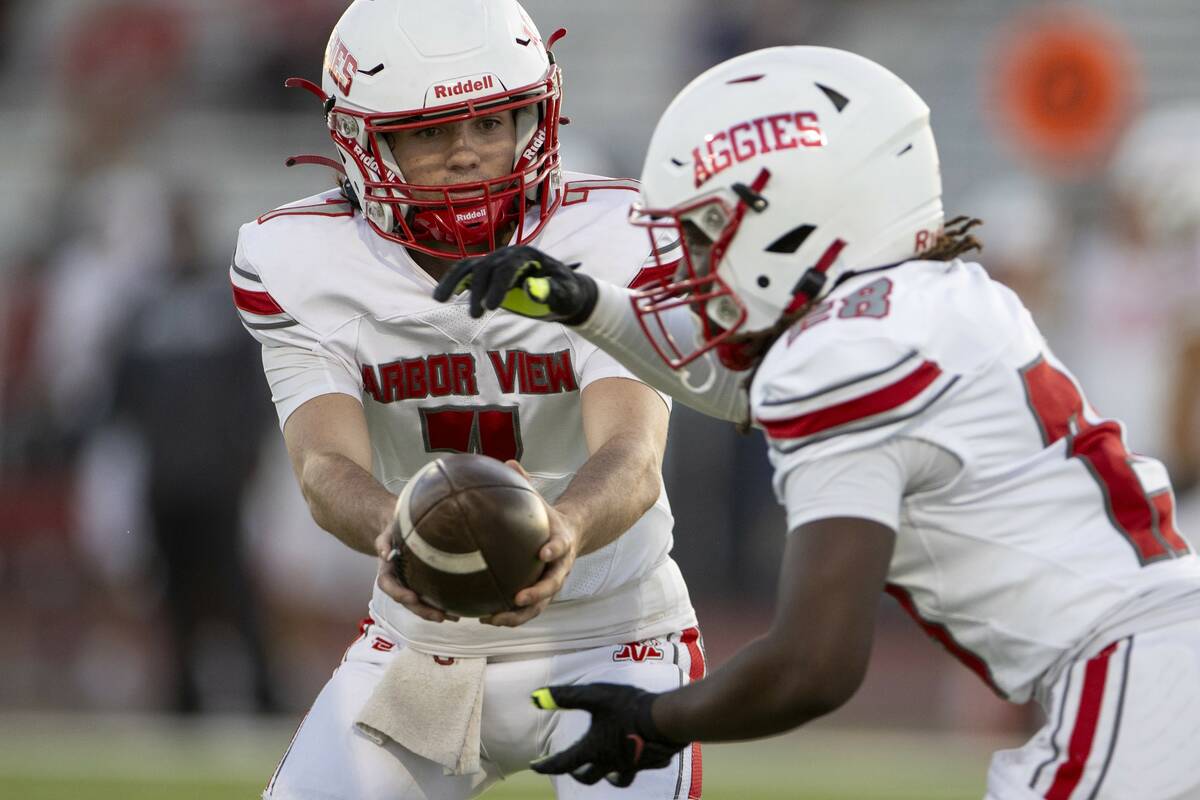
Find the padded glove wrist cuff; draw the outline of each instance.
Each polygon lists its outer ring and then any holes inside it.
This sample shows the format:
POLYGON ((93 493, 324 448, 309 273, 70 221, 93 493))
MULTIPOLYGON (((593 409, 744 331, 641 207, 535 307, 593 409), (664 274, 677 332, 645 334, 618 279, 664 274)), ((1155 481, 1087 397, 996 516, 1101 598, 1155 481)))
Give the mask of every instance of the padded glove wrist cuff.
POLYGON ((590 317, 596 306, 598 298, 598 291, 596 283, 590 276, 576 272, 574 275, 574 279, 580 293, 579 304, 579 309, 569 317, 563 319, 562 323, 568 326, 577 326, 582 324, 590 317))

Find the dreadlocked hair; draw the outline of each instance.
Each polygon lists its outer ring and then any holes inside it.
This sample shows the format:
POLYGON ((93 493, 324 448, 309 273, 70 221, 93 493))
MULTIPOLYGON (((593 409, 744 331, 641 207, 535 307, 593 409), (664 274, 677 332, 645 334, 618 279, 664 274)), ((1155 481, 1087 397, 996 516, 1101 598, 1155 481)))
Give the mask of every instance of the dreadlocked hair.
MULTIPOLYGON (((728 340, 728 344, 738 348, 739 355, 754 364, 742 385, 747 395, 764 356, 777 339, 810 311, 816 303, 815 297, 793 312, 783 315, 770 327, 757 331, 734 335, 728 340)), ((973 250, 982 251, 983 245, 970 231, 983 223, 981 219, 960 215, 946 223, 931 247, 915 256, 913 260, 949 261, 973 250)), ((748 416, 748 421, 737 425, 740 434, 750 433, 751 423, 748 416)))
POLYGON ((950 261, 971 250, 983 251, 983 245, 970 231, 984 222, 977 218, 960 215, 947 222, 932 247, 918 256, 921 260, 942 261, 950 261))

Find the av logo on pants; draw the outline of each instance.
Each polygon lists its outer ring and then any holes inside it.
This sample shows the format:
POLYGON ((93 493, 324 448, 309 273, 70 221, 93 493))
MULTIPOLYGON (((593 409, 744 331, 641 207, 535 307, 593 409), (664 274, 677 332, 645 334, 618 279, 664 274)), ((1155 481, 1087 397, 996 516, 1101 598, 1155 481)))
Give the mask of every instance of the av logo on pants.
POLYGON ((628 662, 641 663, 652 660, 657 661, 663 660, 664 656, 660 643, 656 638, 641 642, 629 643, 618 646, 613 652, 613 662, 628 662))

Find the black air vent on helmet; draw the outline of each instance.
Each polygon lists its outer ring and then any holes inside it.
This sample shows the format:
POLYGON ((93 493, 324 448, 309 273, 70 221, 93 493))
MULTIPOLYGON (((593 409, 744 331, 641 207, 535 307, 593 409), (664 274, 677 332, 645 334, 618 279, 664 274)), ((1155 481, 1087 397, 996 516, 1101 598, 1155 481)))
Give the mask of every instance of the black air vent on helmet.
POLYGON ((779 238, 766 248, 767 252, 786 254, 793 254, 799 249, 810 234, 815 230, 815 226, 805 224, 793 229, 779 238))
POLYGON ((833 104, 838 112, 840 113, 849 102, 849 99, 835 90, 818 83, 816 85, 828 98, 833 104))
POLYGON ((369 76, 373 76, 384 70, 385 66, 382 62, 369 70, 358 70, 359 73, 365 75, 369 76))

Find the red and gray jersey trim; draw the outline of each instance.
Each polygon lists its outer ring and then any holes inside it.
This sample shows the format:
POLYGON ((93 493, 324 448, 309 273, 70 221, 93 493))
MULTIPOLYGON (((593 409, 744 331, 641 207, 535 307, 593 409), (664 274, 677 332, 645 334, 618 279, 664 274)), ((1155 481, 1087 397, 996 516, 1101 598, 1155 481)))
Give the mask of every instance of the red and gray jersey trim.
POLYGON ((248 328, 256 330, 286 328, 298 324, 263 287, 259 276, 236 265, 231 265, 230 278, 233 301, 243 324, 248 328))
POLYGON ((983 658, 960 643, 945 624, 928 619, 921 613, 908 589, 897 584, 889 583, 885 587, 885 592, 894 598, 906 612, 928 636, 939 643, 952 655, 975 674, 994 692, 1003 699, 1008 699, 1008 695, 999 688, 990 666, 983 658))
POLYGON ((805 395, 769 400, 760 404, 757 420, 780 452, 791 452, 834 436, 858 432, 897 423, 917 415, 933 404, 958 381, 959 376, 946 373, 933 360, 923 360, 913 351, 887 367, 837 383, 805 395))
POLYGON ((588 201, 591 190, 610 190, 614 189, 640 192, 640 183, 633 179, 582 179, 584 180, 569 181, 564 185, 562 206, 568 206, 588 201))
POLYGON ((331 198, 319 204, 313 204, 294 206, 288 206, 267 212, 257 218, 256 223, 261 225, 271 220, 284 216, 313 216, 336 217, 349 217, 353 215, 353 207, 347 200, 331 198))

